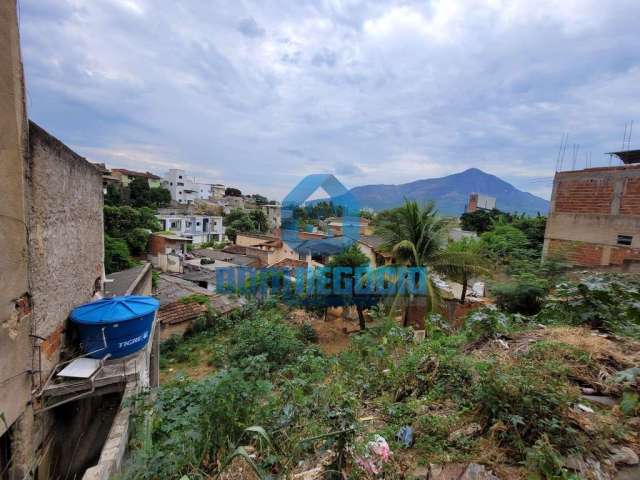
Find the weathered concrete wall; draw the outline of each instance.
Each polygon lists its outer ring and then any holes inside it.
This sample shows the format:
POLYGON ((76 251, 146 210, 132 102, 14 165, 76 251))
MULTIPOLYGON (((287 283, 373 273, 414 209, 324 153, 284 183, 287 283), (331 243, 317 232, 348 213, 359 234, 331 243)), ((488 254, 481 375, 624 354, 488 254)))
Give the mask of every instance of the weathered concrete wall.
POLYGON ((30 172, 29 244, 31 291, 34 314, 33 324, 35 334, 46 339, 42 346, 43 362, 55 362, 62 344, 65 324, 71 309, 90 300, 99 284, 103 273, 103 213, 102 180, 100 172, 92 165, 34 123, 30 121, 30 157, 29 162, 30 172))
POLYGON ((543 251, 543 255, 557 254, 565 257, 574 264, 586 266, 604 266, 613 265, 622 266, 626 260, 636 260, 640 258, 640 166, 624 166, 595 168, 577 171, 556 173, 551 201, 550 215, 547 224, 543 251), (618 235, 628 235, 633 237, 631 246, 622 246, 617 244, 618 235))
POLYGON ((0 206, 0 414, 4 415, 5 422, 0 421, 0 436, 14 423, 25 407, 30 395, 31 377, 26 371, 31 368, 31 319, 28 294, 28 268, 24 161, 27 137, 24 87, 15 0, 0 1, 0 206))

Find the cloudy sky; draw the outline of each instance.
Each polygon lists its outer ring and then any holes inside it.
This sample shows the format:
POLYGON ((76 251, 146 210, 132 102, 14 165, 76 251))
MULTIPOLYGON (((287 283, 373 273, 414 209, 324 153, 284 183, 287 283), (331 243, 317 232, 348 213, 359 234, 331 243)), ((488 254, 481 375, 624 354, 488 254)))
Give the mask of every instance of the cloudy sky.
POLYGON ((20 21, 30 117, 81 154, 109 165, 162 173, 172 166, 182 167, 201 178, 232 185, 280 199, 303 174, 333 172, 349 187, 372 183, 399 183, 453 173, 474 166, 503 177, 518 187, 548 197, 562 132, 570 133, 565 167, 572 163, 572 144, 579 144, 578 165, 584 166, 586 152, 591 152, 593 165, 609 163, 603 153, 621 147, 625 122, 637 118, 637 140, 631 147, 640 145, 640 2, 636 0, 450 0, 410 1, 308 0, 197 0, 20 0, 20 21))

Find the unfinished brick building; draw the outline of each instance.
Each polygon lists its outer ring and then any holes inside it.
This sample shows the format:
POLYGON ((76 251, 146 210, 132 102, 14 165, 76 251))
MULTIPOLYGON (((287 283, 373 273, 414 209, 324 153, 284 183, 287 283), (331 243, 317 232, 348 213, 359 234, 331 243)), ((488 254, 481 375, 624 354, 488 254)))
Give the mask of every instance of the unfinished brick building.
POLYGON ((625 271, 640 270, 640 150, 614 153, 625 163, 619 166, 592 168, 575 171, 557 172, 555 176, 549 216, 546 229, 543 254, 545 258, 556 253, 576 265, 594 267, 612 267, 625 271))

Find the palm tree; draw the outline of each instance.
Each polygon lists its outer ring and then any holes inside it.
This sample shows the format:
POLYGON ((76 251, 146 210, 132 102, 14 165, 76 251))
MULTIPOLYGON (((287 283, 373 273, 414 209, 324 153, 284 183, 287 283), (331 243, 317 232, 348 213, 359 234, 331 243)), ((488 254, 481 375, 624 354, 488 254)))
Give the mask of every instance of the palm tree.
POLYGON ((457 242, 450 243, 444 251, 436 255, 431 265, 433 269, 460 283, 462 288, 460 303, 464 303, 466 295, 469 278, 480 275, 489 276, 491 273, 490 265, 483 253, 484 246, 480 240, 476 239, 465 238, 457 242))
MULTIPOLYGON (((416 201, 405 200, 403 205, 390 211, 382 217, 375 229, 375 233, 383 239, 382 248, 392 252, 397 263, 413 267, 424 267, 437 258, 440 253, 444 240, 446 221, 439 216, 433 201, 421 207, 416 201)), ((438 291, 427 275, 428 294, 424 303, 418 304, 412 295, 409 299, 409 304, 406 309, 404 324, 414 323, 420 329, 424 328, 424 318, 428 309, 433 309, 437 304, 438 291)))

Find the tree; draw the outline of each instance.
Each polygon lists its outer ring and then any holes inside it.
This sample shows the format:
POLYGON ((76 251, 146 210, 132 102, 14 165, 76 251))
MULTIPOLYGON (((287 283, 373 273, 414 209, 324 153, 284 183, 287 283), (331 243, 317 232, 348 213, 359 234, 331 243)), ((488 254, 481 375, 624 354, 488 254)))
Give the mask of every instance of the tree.
POLYGON ((498 222, 492 230, 482 234, 480 238, 489 257, 495 261, 507 264, 514 260, 530 258, 535 253, 529 249, 529 241, 526 235, 520 230, 512 225, 507 224, 503 222, 498 222))
POLYGON ((223 223, 226 227, 232 223, 237 220, 241 220, 245 218, 248 218, 248 214, 243 210, 238 208, 231 210, 229 214, 226 215, 223 219, 223 223))
POLYGON ((360 267, 365 267, 369 265, 369 259, 360 249, 357 243, 354 243, 341 253, 332 257, 328 265, 331 269, 338 267, 349 267, 352 273, 348 273, 343 276, 343 279, 351 284, 352 291, 344 300, 349 304, 355 304, 359 320, 359 325, 361 330, 365 330, 366 326, 364 314, 363 302, 357 299, 355 293, 356 286, 354 280, 354 276, 355 268, 360 267))
POLYGON ((225 190, 225 196, 237 197, 241 197, 242 196, 242 192, 239 189, 231 187, 227 187, 225 190))
POLYGON ((122 204, 122 190, 112 183, 109 183, 106 188, 107 192, 104 196, 104 201, 105 205, 118 206, 122 204))
POLYGON ((249 216, 255 227, 256 231, 263 233, 268 231, 268 220, 266 214, 261 210, 253 210, 249 212, 249 216))
POLYGON ((489 263, 483 253, 484 246, 479 239, 465 238, 457 242, 450 243, 445 251, 435 256, 432 266, 435 270, 444 274, 462 285, 462 290, 460 299, 460 303, 464 303, 466 296, 469 278, 474 276, 483 275, 487 276, 491 274, 489 263))
POLYGON ((129 198, 132 206, 137 207, 141 207, 150 205, 150 189, 147 178, 142 177, 134 177, 134 179, 130 182, 128 186, 129 190, 129 198))
POLYGON ((473 212, 465 212, 460 216, 461 223, 462 230, 473 231, 480 235, 492 229, 495 221, 501 216, 506 215, 497 209, 493 209, 489 211, 483 210, 477 210, 473 212))
POLYGON ((135 228, 127 235, 126 240, 132 254, 135 255, 140 255, 146 252, 149 238, 150 234, 149 231, 143 228, 138 227, 135 228))
POLYGON ((156 207, 163 207, 169 205, 171 202, 171 194, 169 190, 160 186, 155 188, 151 188, 149 192, 149 200, 152 205, 156 207))
POLYGON ((132 265, 129 249, 126 241, 119 238, 113 238, 105 233, 104 240, 104 259, 105 271, 107 274, 130 268, 132 265))
MULTIPOLYGON (((413 267, 424 267, 437 257, 440 252, 445 233, 446 221, 439 216, 432 201, 423 207, 415 201, 405 200, 403 205, 380 217, 374 232, 383 239, 382 248, 392 252, 397 263, 413 267)), ((437 301, 437 289, 428 278, 427 284, 428 288, 427 305, 421 305, 413 304, 414 300, 413 294, 409 299, 409 304, 405 312, 405 326, 409 323, 415 323, 420 329, 424 328, 424 319, 427 309, 433 309, 437 301)))
POLYGON ((269 200, 264 196, 258 194, 254 194, 253 197, 256 203, 256 205, 265 205, 269 203, 269 200))

